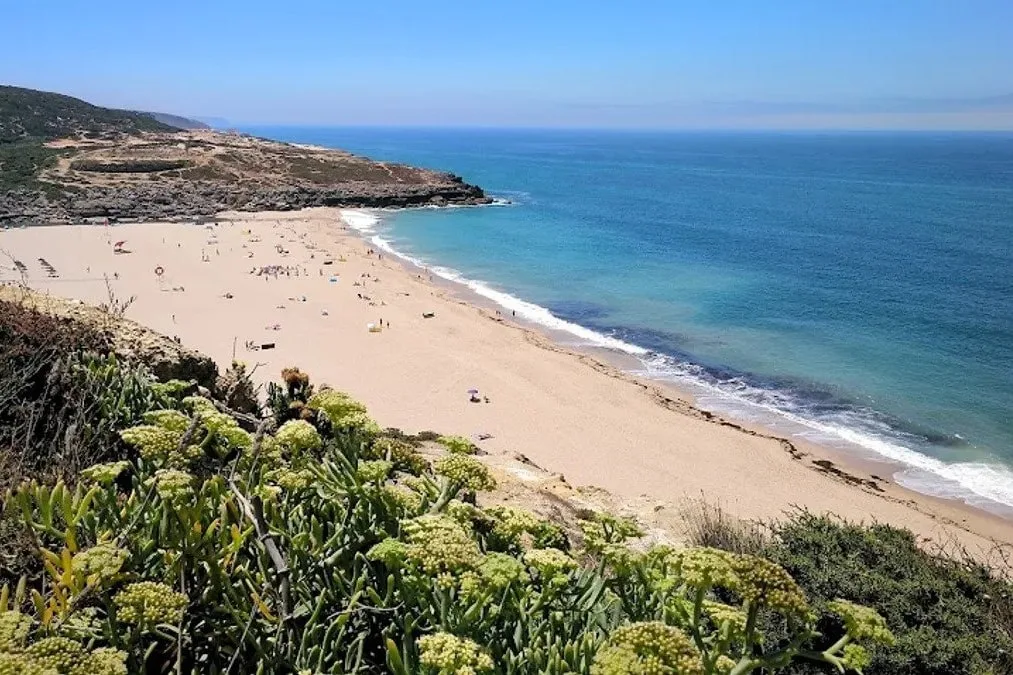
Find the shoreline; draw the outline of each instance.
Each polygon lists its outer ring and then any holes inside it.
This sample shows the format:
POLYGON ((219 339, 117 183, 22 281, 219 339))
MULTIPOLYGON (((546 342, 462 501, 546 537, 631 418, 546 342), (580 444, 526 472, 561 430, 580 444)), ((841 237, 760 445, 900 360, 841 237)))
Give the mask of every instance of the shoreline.
MULTIPOLYGON (((102 244, 101 226, 8 231, 0 235, 0 246, 33 261, 58 236, 79 239, 78 251, 61 251, 57 267, 79 264, 109 265, 122 275, 114 284, 117 294, 137 293, 138 301, 127 315, 161 332, 180 335, 183 342, 227 365, 232 353, 233 329, 251 331, 267 316, 286 316, 275 351, 236 354, 258 363, 257 380, 273 380, 282 366, 299 365, 318 383, 327 382, 365 401, 381 424, 473 436, 478 428, 491 434, 478 444, 490 452, 519 452, 551 471, 563 472, 571 483, 600 486, 619 497, 634 499, 644 495, 670 503, 702 495, 742 518, 767 521, 798 505, 817 512, 833 512, 852 520, 877 520, 909 527, 924 540, 954 543, 983 554, 995 543, 1013 543, 1013 522, 961 502, 928 496, 873 477, 874 468, 834 451, 697 408, 691 395, 665 383, 638 379, 599 353, 568 349, 541 330, 497 316, 463 285, 419 279, 403 258, 368 256, 369 241, 343 223, 338 209, 323 208, 299 212, 222 214, 210 237, 224 245, 255 248, 240 230, 257 231, 256 265, 272 262, 271 243, 290 249, 307 246, 298 256, 305 265, 317 253, 331 257, 342 270, 338 282, 327 283, 323 273, 269 282, 243 274, 250 264, 241 248, 193 265, 196 249, 209 240, 206 227, 176 224, 117 225, 117 237, 141 243, 133 256, 111 256, 102 244), (153 249, 176 255, 199 299, 194 302, 177 302, 192 292, 170 293, 149 272, 153 249), (327 303, 329 313, 315 318, 300 315, 294 341, 287 322, 292 313, 259 294, 279 295, 284 285, 300 288, 315 310, 327 303), (362 329, 334 331, 330 316, 367 317, 382 312, 394 322, 376 337, 362 329), (332 288, 347 293, 348 274, 363 280, 369 295, 384 301, 373 310, 353 294, 340 305, 332 288), (461 393, 473 385, 492 396, 491 405, 460 404, 461 393), (221 300, 222 287, 234 288, 238 302, 221 300), (436 310, 434 321, 418 318, 426 306, 436 310), (383 353, 374 353, 378 342, 392 338, 383 353), (363 357, 342 364, 346 352, 363 357)), ((63 280, 30 279, 33 288, 92 302, 100 301, 105 288, 100 278, 63 280)))
MULTIPOLYGON (((381 229, 386 218, 403 211, 429 207, 378 209, 349 208, 340 210, 347 225, 369 245, 381 247, 409 269, 430 274, 435 283, 445 288, 457 299, 495 314, 494 320, 514 302, 545 316, 548 320, 502 315, 503 319, 532 331, 566 351, 595 358, 631 379, 664 392, 660 397, 672 397, 693 408, 706 418, 721 419, 725 423, 808 448, 807 455, 829 455, 829 465, 820 458, 820 470, 850 481, 877 489, 877 483, 892 483, 909 492, 944 503, 955 502, 1013 523, 1013 506, 990 499, 958 485, 955 491, 940 483, 936 493, 919 490, 897 478, 897 474, 924 469, 842 436, 832 440, 808 439, 807 434, 829 436, 818 430, 821 422, 796 418, 793 414, 738 398, 713 385, 680 376, 653 377, 644 370, 647 364, 640 356, 670 357, 603 334, 594 329, 555 316, 546 308, 500 290, 486 282, 466 277, 457 270, 438 265, 426 266, 423 261, 396 249, 381 229), (717 398, 728 405, 709 407, 700 402, 701 396, 717 398), (372 222, 364 225, 359 218, 368 218, 372 222), (742 411, 758 413, 753 419, 742 411), (493 295, 510 300, 498 301, 493 295)), ((930 455, 899 445, 898 450, 932 463, 939 461, 930 455)))

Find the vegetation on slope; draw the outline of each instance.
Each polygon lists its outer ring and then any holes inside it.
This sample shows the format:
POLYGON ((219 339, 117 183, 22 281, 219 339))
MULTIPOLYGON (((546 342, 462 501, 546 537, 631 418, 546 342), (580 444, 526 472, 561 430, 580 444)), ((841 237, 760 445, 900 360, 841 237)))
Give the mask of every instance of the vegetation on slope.
POLYGON ((143 131, 172 132, 175 128, 157 121, 150 114, 99 107, 70 96, 18 87, 0 85, 0 145, 20 142, 31 139, 41 141, 83 134, 137 133, 143 131))
MULTIPOLYGON (((996 548, 993 569, 953 548, 930 553, 918 546, 911 531, 880 524, 870 526, 858 525, 829 516, 818 516, 802 511, 771 527, 759 527, 732 518, 718 508, 706 505, 693 511, 692 543, 759 555, 782 565, 805 591, 821 618, 817 625, 823 632, 832 633, 836 621, 826 609, 838 596, 873 607, 884 616, 897 639, 890 649, 876 651, 865 675, 998 675, 1013 672, 1013 587, 1008 579, 997 575, 996 569, 1009 569, 1008 550, 996 548)), ((813 675, 836 672, 816 664, 799 662, 786 669, 790 675, 813 675)), ((771 636, 779 635, 777 627, 763 628, 771 636)))
POLYGON ((44 146, 46 141, 60 138, 81 136, 107 138, 122 134, 133 134, 143 131, 174 132, 175 128, 157 121, 150 114, 103 108, 66 95, 9 86, 0 85, 0 191, 21 190, 41 190, 52 194, 56 189, 54 185, 36 180, 41 171, 53 164, 62 151, 44 146))
MULTIPOLYGON (((28 443, 40 458, 3 497, 0 611, 0 672, 57 673, 198 672, 455 674, 488 673, 839 673, 964 673, 977 675, 1009 673, 1010 586, 979 566, 934 558, 915 547, 911 533, 882 527, 864 528, 802 514, 767 535, 733 529, 730 520, 706 520, 696 532, 703 547, 639 549, 637 524, 602 513, 586 513, 582 536, 569 539, 558 526, 518 507, 480 507, 475 496, 496 482, 466 439, 432 436, 446 451, 432 462, 417 450, 415 440, 375 425, 361 405, 337 391, 313 387, 305 373, 289 368, 269 393, 267 418, 229 411, 253 396, 242 368, 221 389, 231 405, 192 395, 193 386, 178 381, 159 385, 144 370, 102 354, 104 336, 86 333, 61 339, 63 366, 22 378, 16 396, 26 401, 66 401, 74 391, 84 406, 80 413, 46 402, 33 413, 0 418, 8 443, 28 443), (36 435, 24 433, 24 420, 51 417, 63 422, 36 435), (92 435, 67 434, 68 420, 92 430, 92 435), (19 546, 32 555, 13 562, 8 553, 19 546), (85 455, 101 463, 81 469, 85 455)), ((31 367, 40 332, 27 329, 8 335, 8 368, 31 367)), ((46 324, 53 335, 68 328, 46 324)))
POLYGON ((780 566, 757 556, 732 554, 709 548, 630 550, 625 541, 639 534, 634 524, 601 514, 584 523, 584 550, 570 552, 556 527, 523 510, 474 506, 474 494, 495 484, 485 465, 467 454, 449 452, 430 467, 419 463, 410 446, 383 433, 361 405, 338 392, 322 388, 303 403, 316 420, 290 419, 272 433, 267 420, 251 435, 207 398, 189 396, 144 414, 144 424, 121 431, 137 458, 88 467, 75 488, 27 483, 5 497, 6 508, 20 515, 46 566, 39 583, 6 588, 0 596, 0 667, 67 673, 185 672, 444 673, 683 673, 690 674, 774 672, 798 656, 830 663, 840 670, 860 670, 869 659, 868 648, 893 641, 884 621, 872 610, 842 600, 830 606, 843 622, 829 645, 814 650, 815 618, 801 589, 780 566), (761 620, 785 626, 785 640, 762 652, 761 620))

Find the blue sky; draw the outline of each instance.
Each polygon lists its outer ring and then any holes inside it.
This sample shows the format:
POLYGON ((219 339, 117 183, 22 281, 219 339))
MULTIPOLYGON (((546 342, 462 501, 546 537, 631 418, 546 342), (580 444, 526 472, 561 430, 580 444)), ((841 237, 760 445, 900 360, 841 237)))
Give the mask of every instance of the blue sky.
POLYGON ((938 0, 613 1, 515 0, 510 2, 429 0, 422 2, 209 0, 194 2, 3 0, 3 55, 0 59, 0 82, 63 92, 103 105, 226 118, 233 123, 547 126, 828 128, 833 127, 1013 128, 1013 0, 938 0))

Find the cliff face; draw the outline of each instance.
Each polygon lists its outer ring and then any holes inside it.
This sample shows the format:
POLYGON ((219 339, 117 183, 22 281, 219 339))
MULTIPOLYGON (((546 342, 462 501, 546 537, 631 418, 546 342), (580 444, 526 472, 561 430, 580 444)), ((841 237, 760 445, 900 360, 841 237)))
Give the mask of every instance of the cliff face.
POLYGON ((149 114, 105 109, 69 97, 0 86, 0 223, 74 223, 97 219, 128 221, 185 219, 228 211, 292 210, 315 206, 397 207, 427 205, 490 203, 482 190, 449 173, 372 160, 338 150, 281 143, 243 135, 200 129, 178 130, 165 125, 149 114))
POLYGON ((210 182, 181 183, 162 186, 137 185, 84 187, 74 192, 55 196, 35 191, 13 191, 0 195, 0 223, 29 224, 81 223, 96 218, 117 222, 189 220, 197 216, 211 216, 222 211, 284 211, 319 206, 340 206, 373 208, 457 204, 485 204, 491 201, 478 189, 449 176, 445 183, 418 185, 375 184, 353 182, 330 186, 272 186, 238 187, 210 182))

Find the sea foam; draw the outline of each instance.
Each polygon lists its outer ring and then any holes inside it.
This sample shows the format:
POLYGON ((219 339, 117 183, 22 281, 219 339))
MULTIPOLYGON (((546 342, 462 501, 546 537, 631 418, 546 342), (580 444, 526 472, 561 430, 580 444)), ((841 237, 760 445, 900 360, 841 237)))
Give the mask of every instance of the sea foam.
POLYGON ((339 213, 346 224, 380 249, 442 278, 462 285, 523 319, 548 329, 573 335, 580 344, 613 350, 637 358, 644 367, 635 374, 689 388, 703 408, 782 428, 786 424, 790 434, 833 447, 861 450, 869 457, 889 461, 900 466, 893 479, 903 486, 927 495, 961 500, 971 505, 1006 516, 1013 516, 1013 471, 1004 466, 977 462, 946 463, 907 446, 887 429, 876 429, 876 421, 852 416, 848 419, 822 419, 806 413, 803 406, 787 392, 757 387, 737 376, 718 381, 700 365, 676 359, 557 317, 548 309, 499 290, 482 281, 468 278, 455 269, 433 265, 402 252, 377 232, 382 224, 382 211, 344 209, 339 213))

